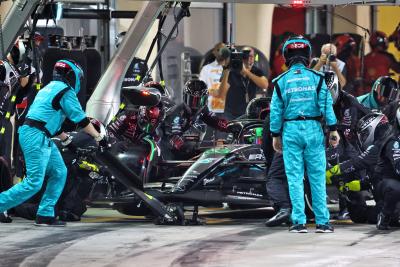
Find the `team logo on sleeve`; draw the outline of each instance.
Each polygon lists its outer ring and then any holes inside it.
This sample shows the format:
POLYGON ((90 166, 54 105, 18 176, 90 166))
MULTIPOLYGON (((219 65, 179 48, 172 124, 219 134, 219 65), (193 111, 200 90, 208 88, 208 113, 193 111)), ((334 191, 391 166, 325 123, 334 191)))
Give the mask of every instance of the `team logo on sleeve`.
POLYGON ((394 141, 393 148, 395 149, 399 149, 400 146, 398 141, 396 141, 395 143, 394 141))

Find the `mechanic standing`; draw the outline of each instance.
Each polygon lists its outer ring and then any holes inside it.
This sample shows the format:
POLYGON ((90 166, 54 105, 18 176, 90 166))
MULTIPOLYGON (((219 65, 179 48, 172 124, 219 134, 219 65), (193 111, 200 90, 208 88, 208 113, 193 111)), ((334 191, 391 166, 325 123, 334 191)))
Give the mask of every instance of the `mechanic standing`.
POLYGON ((63 122, 66 117, 80 126, 98 142, 104 142, 104 135, 99 134, 86 116, 78 100, 77 95, 80 89, 81 80, 83 76, 83 71, 77 64, 69 60, 61 60, 55 63, 53 71, 53 81, 39 91, 27 115, 23 126, 19 128, 20 145, 24 155, 26 166, 26 176, 22 181, 6 191, 0 193, 0 211, 1 213, 26 201, 41 189, 46 174, 47 178, 47 186, 38 209, 35 225, 40 226, 64 226, 65 222, 60 221, 55 218, 54 207, 62 192, 66 180, 67 170, 58 148, 50 138, 57 135, 62 141, 62 145, 72 148, 72 138, 60 130, 63 122))
POLYGON ((271 106, 271 119, 270 128, 273 139, 273 146, 276 151, 283 153, 285 168, 288 180, 289 192, 292 205, 291 219, 293 224, 290 228, 289 232, 302 233, 307 233, 306 222, 303 180, 305 166, 311 188, 313 207, 316 219, 316 233, 329 233, 335 231, 329 223, 329 213, 326 203, 326 193, 325 174, 326 162, 323 130, 320 121, 323 116, 330 131, 329 143, 333 146, 337 146, 340 138, 336 130, 336 119, 332 105, 332 99, 325 83, 323 74, 308 68, 311 52, 311 43, 301 35, 288 38, 283 47, 283 54, 289 70, 285 72, 273 80, 274 88, 271 106), (281 137, 283 137, 283 145, 281 137))

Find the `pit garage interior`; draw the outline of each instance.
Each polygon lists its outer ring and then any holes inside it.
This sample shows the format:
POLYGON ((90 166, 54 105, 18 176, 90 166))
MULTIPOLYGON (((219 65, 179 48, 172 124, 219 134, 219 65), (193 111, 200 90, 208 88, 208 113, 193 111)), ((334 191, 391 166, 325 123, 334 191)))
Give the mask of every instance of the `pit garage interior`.
MULTIPOLYGON (((159 139, 144 134, 139 142, 98 148, 93 140, 82 138, 82 148, 64 157, 64 148, 60 147, 68 172, 66 188, 57 206, 61 210, 61 199, 71 197, 71 201, 79 201, 79 217, 69 217, 66 227, 38 227, 34 225, 35 213, 43 190, 29 200, 26 206, 10 210, 12 223, 0 223, 0 266, 87 266, 291 266, 400 266, 399 246, 400 234, 398 225, 382 232, 366 218, 340 218, 339 196, 348 196, 342 184, 327 186, 327 202, 335 232, 331 234, 314 234, 315 223, 307 182, 305 194, 308 234, 295 235, 288 232, 289 223, 267 228, 264 223, 276 213, 265 189, 267 166, 258 129, 263 129, 265 117, 254 119, 237 119, 230 122, 242 128, 239 136, 224 135, 200 122, 192 126, 185 137, 184 145, 196 145, 196 154, 189 157, 171 155, 159 139), (202 179, 195 183, 193 174, 202 179)), ((282 44, 290 34, 303 35, 311 41, 313 57, 320 57, 322 44, 332 43, 341 35, 351 36, 354 41, 353 55, 361 59, 357 71, 365 72, 365 55, 371 52, 370 35, 379 30, 392 37, 397 28, 400 36, 400 0, 350 1, 300 0, 170 1, 98 0, 0 0, 0 54, 4 62, 15 45, 29 44, 31 48, 32 68, 42 70, 31 75, 40 81, 31 85, 40 90, 53 80, 53 65, 60 59, 71 59, 81 65, 84 75, 77 98, 86 114, 107 126, 126 110, 154 106, 163 101, 166 116, 183 102, 185 84, 192 79, 200 79, 202 67, 214 61, 213 47, 220 41, 239 52, 247 47, 254 48, 254 65, 261 69, 269 82, 268 88, 256 91, 255 98, 270 98, 273 90, 272 80, 286 70, 281 52, 282 44), (164 94, 143 84, 152 79, 164 87, 164 94), (34 43, 38 34, 41 44, 34 43)), ((18 96, 10 86, 8 109, 1 113, 0 143, 8 157, 1 157, 1 171, 0 190, 4 191, 24 178, 24 163, 20 164, 16 140, 19 117, 28 112, 28 107, 14 101, 18 96)), ((400 62, 400 49, 390 36, 387 51, 400 62)), ((363 194, 365 205, 372 208, 376 205, 372 193, 367 190, 363 194)), ((63 124, 64 131, 78 135, 82 131, 70 122, 63 124)), ((399 73, 391 68, 390 77, 400 82, 399 73)))

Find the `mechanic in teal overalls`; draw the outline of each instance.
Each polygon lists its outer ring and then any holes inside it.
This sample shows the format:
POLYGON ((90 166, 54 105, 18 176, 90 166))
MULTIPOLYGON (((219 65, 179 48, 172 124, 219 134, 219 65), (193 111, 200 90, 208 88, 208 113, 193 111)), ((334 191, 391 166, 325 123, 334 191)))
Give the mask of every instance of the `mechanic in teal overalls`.
POLYGON ((340 138, 336 130, 336 118, 333 111, 331 95, 328 90, 322 73, 307 68, 311 54, 311 46, 308 40, 301 36, 295 36, 288 39, 283 45, 283 53, 288 70, 273 80, 274 88, 271 105, 270 122, 270 129, 273 136, 273 147, 278 152, 283 153, 285 168, 288 180, 289 191, 292 207, 291 219, 293 224, 290 228, 289 232, 303 233, 307 232, 306 223, 303 180, 305 167, 310 184, 312 196, 312 203, 316 219, 316 232, 323 233, 334 232, 333 228, 329 223, 329 212, 327 208, 326 197, 325 171, 326 167, 324 135, 320 120, 323 116, 330 131, 330 144, 336 147, 340 138), (282 144, 281 135, 284 140, 282 144))
POLYGON ((393 101, 398 100, 398 85, 395 80, 388 76, 380 76, 374 83, 371 89, 371 92, 357 97, 357 100, 364 106, 372 110, 373 109, 381 111, 384 107, 393 101))
POLYGON ((3 212, 22 203, 30 198, 41 189, 45 175, 47 178, 47 186, 38 208, 35 226, 64 226, 65 222, 57 220, 55 216, 54 207, 62 192, 66 180, 67 170, 60 152, 51 137, 58 136, 62 141, 62 145, 72 148, 72 138, 60 130, 62 124, 66 117, 83 128, 83 130, 92 136, 99 142, 104 139, 104 135, 99 134, 92 125, 82 109, 77 97, 80 88, 83 72, 79 65, 70 60, 61 60, 55 63, 53 74, 53 81, 39 91, 27 114, 24 125, 19 128, 19 138, 21 147, 24 155, 26 167, 26 176, 22 181, 6 191, 0 193, 0 211, 3 217, 3 212))

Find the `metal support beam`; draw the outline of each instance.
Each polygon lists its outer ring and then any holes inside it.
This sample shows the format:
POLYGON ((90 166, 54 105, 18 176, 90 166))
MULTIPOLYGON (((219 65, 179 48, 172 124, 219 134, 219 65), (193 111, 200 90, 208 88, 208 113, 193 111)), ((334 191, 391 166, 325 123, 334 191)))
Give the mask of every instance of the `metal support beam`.
POLYGON ((16 0, 13 4, 8 13, 2 25, 2 36, 0 36, 0 56, 3 60, 11 49, 17 37, 20 33, 24 25, 38 5, 47 2, 43 0, 16 0))
MULTIPOLYGON (((334 0, 336 1, 328 0, 303 0, 305 7, 310 6, 333 5, 333 6, 344 5, 399 5, 400 0, 334 0)), ((202 2, 225 3, 234 3, 257 4, 279 4, 289 6, 293 4, 293 0, 216 0, 212 1, 208 0, 185 0, 185 2, 202 2)), ((152 1, 154 0, 149 0, 152 1)))
POLYGON ((96 118, 107 124, 118 111, 120 103, 120 92, 124 76, 133 58, 151 26, 153 22, 157 19, 158 15, 167 3, 160 1, 149 1, 144 3, 142 9, 138 12, 123 41, 103 74, 87 104, 87 112, 88 116, 96 118))
POLYGON ((110 20, 113 18, 121 18, 134 19, 137 13, 137 11, 115 11, 111 10, 93 9, 63 9, 62 16, 62 18, 67 19, 93 19, 106 20, 110 20))

